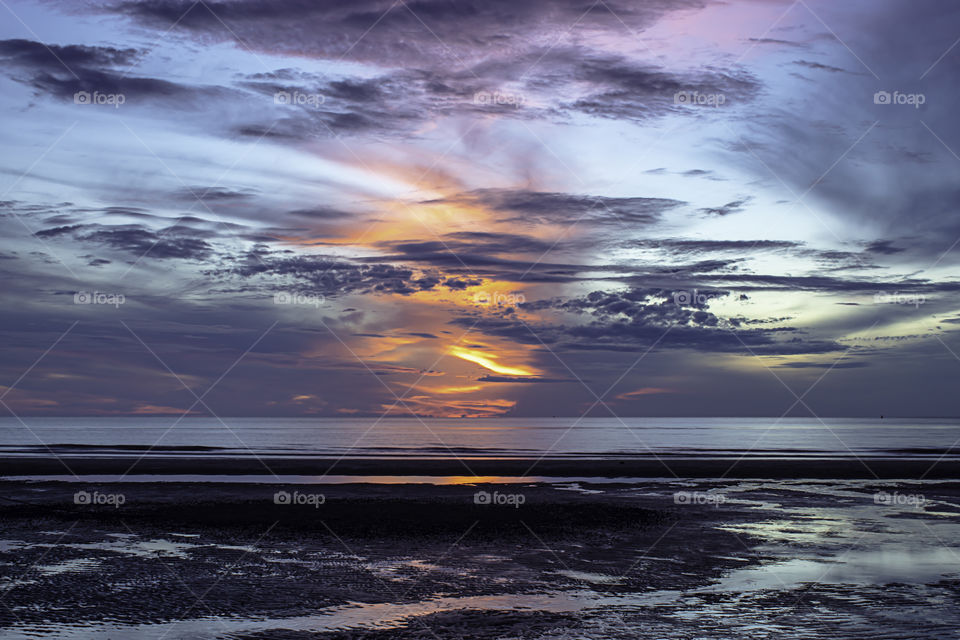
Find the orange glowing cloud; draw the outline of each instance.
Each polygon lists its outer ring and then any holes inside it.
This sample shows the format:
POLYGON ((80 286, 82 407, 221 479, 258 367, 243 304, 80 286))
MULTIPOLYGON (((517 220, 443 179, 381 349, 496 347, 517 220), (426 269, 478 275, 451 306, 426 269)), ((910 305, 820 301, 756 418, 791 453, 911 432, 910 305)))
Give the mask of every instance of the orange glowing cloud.
POLYGON ((450 354, 465 360, 472 362, 498 374, 510 376, 529 376, 536 375, 535 371, 526 368, 515 366, 511 366, 500 364, 495 361, 496 357, 476 350, 458 346, 454 346, 450 351, 450 354))

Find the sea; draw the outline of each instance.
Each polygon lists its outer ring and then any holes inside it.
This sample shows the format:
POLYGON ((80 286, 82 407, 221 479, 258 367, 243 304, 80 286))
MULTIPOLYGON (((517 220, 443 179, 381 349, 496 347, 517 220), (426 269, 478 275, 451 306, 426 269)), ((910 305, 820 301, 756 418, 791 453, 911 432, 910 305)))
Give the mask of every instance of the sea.
POLYGON ((78 456, 97 455, 230 457, 247 455, 291 457, 396 458, 563 458, 648 455, 791 457, 954 458, 960 454, 960 418, 497 418, 475 419, 359 418, 146 417, 0 418, 0 456, 78 456))

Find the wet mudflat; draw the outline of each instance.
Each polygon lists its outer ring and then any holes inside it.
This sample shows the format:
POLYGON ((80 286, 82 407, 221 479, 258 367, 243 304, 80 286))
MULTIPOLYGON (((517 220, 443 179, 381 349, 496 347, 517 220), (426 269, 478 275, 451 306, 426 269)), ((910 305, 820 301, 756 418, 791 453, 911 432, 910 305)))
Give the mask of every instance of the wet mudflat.
POLYGON ((477 485, 473 486, 388 485, 286 486, 227 484, 150 484, 4 483, 0 508, 0 638, 726 638, 747 635, 762 638, 958 638, 960 586, 960 485, 941 483, 818 482, 795 481, 651 482, 636 484, 477 485))

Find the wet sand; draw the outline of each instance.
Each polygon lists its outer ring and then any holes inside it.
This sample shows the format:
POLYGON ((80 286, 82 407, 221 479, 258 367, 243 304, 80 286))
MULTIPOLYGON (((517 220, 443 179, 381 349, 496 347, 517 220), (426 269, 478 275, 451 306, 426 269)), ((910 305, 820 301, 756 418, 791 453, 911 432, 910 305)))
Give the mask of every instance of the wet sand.
POLYGON ((0 638, 441 638, 801 638, 956 638, 960 592, 960 528, 960 483, 784 480, 772 481, 671 481, 627 484, 317 485, 208 483, 98 484, 54 482, 1 482, 0 495, 0 638))

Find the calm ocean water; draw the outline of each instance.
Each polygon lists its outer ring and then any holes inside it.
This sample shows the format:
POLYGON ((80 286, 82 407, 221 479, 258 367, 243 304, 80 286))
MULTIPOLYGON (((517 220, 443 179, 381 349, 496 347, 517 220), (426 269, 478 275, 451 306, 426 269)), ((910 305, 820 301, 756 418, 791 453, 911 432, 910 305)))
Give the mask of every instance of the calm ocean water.
POLYGON ((356 418, 213 418, 189 418, 178 422, 172 417, 115 418, 28 418, 21 422, 13 418, 0 420, 0 452, 4 455, 47 455, 51 450, 60 455, 119 454, 139 455, 149 448, 151 455, 231 456, 254 452, 259 455, 306 456, 526 457, 546 455, 550 457, 633 455, 777 455, 939 456, 960 442, 960 419, 879 419, 751 418, 726 418, 522 419, 431 420, 356 418))

